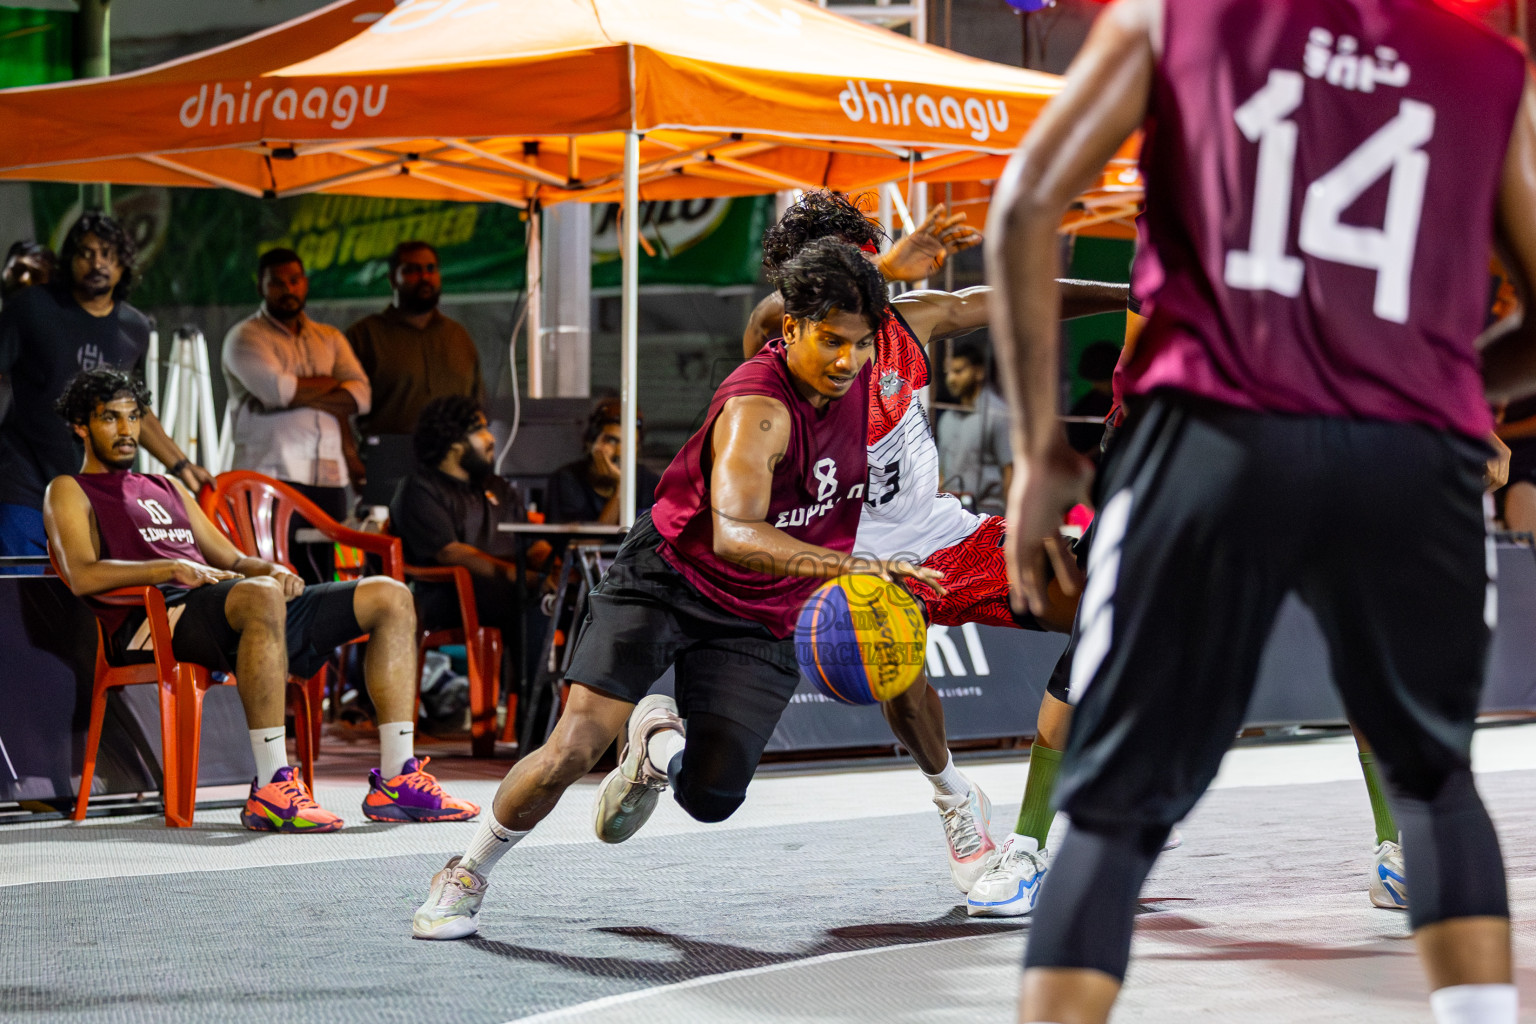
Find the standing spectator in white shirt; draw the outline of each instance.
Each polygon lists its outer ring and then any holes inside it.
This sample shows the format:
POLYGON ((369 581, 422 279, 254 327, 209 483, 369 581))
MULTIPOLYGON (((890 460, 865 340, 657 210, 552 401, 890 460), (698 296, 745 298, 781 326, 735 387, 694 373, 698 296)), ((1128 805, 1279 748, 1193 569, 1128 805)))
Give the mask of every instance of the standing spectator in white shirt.
MULTIPOLYGON (((336 519, 346 516, 346 485, 362 481, 348 418, 371 409, 371 385, 344 334, 333 326, 315 322, 304 313, 309 283, 300 257, 290 249, 272 249, 260 256, 257 283, 264 302, 257 312, 232 327, 224 340, 222 364, 228 386, 234 444, 233 468, 253 470, 289 483, 336 519)), ((323 577, 308 582, 324 582, 329 576, 329 559, 321 557, 311 566, 299 565, 301 575, 323 577)))
POLYGON ((1011 422, 1005 402, 986 386, 988 375, 988 351, 973 339, 955 341, 946 364, 946 385, 964 409, 946 409, 939 419, 936 438, 940 461, 942 490, 972 496, 976 512, 993 515, 1004 515, 1012 468, 1012 454, 1009 435, 1011 422))

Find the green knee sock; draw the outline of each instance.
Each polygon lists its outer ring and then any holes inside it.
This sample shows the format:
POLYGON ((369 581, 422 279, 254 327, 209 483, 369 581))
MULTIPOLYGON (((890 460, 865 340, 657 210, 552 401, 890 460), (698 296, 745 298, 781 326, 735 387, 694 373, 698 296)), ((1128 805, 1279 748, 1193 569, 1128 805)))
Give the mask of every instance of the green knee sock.
POLYGON ((1053 798, 1056 780, 1063 753, 1036 742, 1031 747, 1028 775, 1021 810, 1015 830, 1017 834, 1034 838, 1041 848, 1045 847, 1047 837, 1054 817, 1053 798))
POLYGON ((1398 842, 1399 834, 1392 813, 1383 792, 1373 753, 1360 752, 1358 756, 1363 771, 1375 823, 1377 843, 1398 842))

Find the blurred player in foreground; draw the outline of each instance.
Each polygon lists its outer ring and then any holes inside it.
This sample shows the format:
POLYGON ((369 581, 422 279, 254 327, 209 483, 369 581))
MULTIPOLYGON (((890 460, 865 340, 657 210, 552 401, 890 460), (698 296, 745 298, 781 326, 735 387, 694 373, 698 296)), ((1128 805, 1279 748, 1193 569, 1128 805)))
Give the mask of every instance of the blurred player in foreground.
POLYGON ((1084 498, 1090 474, 1057 425, 1056 226, 1065 207, 1133 131, 1143 126, 1148 236, 1162 275, 1144 292, 1154 309, 1128 374, 1131 422, 1096 486, 1099 512, 1069 689, 1076 705, 1061 790, 1072 825, 1040 902, 1026 954, 1020 1021, 1093 1024, 1107 1019, 1125 974, 1138 892, 1168 831, 1212 780, 1249 699, 1262 647, 1283 595, 1294 588, 1319 618, 1346 706, 1384 770, 1415 892, 1409 912, 1439 1024, 1513 1024, 1516 1018, 1506 887, 1497 839, 1472 781, 1469 746, 1496 601, 1480 504, 1491 399, 1502 400, 1536 385, 1536 345, 1524 325, 1489 344, 1480 377, 1475 340, 1484 319, 1487 255, 1496 234, 1522 290, 1536 264, 1536 95, 1515 48, 1426 0, 1119 0, 1102 14, 1061 92, 1032 128, 1001 185, 989 247, 998 346, 1016 418, 1010 540, 1018 597, 1043 607, 1043 568, 1030 539, 1052 534, 1066 507, 1084 498))

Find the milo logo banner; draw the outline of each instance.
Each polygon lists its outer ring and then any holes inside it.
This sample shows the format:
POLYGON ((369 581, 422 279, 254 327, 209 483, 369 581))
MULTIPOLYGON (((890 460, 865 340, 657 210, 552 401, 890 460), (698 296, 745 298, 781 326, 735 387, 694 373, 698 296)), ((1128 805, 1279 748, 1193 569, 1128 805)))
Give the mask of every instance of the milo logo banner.
MULTIPOLYGON (((112 189, 113 212, 131 231, 139 246, 139 281, 132 294, 135 305, 241 305, 255 300, 255 264, 260 253, 275 247, 293 248, 304 259, 310 278, 312 300, 388 296, 387 258, 397 242, 423 238, 439 249, 445 293, 515 292, 525 287, 527 222, 522 211, 504 205, 422 200, 399 200, 316 194, 270 202, 220 190, 121 187, 112 189)), ((758 276, 761 237, 772 215, 772 197, 647 202, 641 204, 641 231, 651 251, 641 251, 640 283, 721 286, 753 283, 758 276)), ((78 189, 73 185, 33 184, 32 197, 37 236, 56 248, 80 211, 78 189)), ((616 204, 605 204, 593 209, 593 286, 610 288, 620 283, 616 204)))

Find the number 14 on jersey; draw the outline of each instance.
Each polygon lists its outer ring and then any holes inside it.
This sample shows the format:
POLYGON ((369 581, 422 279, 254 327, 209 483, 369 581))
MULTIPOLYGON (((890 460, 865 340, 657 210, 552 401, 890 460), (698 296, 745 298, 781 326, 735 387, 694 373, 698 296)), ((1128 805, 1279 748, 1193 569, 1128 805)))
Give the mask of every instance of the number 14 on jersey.
MULTIPOLYGON (((1403 98, 1397 114, 1331 170, 1306 187, 1298 236, 1299 249, 1313 257, 1377 272, 1373 311, 1378 318, 1397 323, 1407 322, 1411 275, 1430 160, 1422 147, 1433 137, 1435 112, 1428 104, 1403 98), (1372 228, 1343 224, 1342 214, 1383 175, 1390 174, 1384 226, 1372 228)), ((1266 85, 1235 111, 1234 117, 1244 137, 1260 146, 1248 249, 1227 252, 1223 279, 1231 288, 1271 291, 1290 298, 1300 294, 1304 273, 1303 260, 1287 253, 1299 127, 1289 116, 1301 105, 1305 80, 1298 71, 1271 70, 1266 85)))

